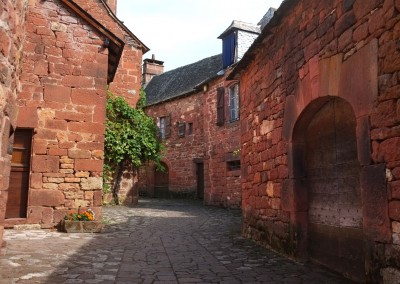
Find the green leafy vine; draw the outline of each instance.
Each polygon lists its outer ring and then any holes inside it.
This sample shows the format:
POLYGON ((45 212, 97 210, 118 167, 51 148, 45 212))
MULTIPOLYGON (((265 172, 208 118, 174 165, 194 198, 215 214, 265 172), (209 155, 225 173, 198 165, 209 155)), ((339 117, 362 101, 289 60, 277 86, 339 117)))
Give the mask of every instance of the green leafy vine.
POLYGON ((158 128, 153 119, 146 114, 143 109, 146 103, 146 98, 145 93, 142 89, 140 93, 140 98, 136 108, 131 107, 124 98, 113 95, 109 90, 107 93, 106 116, 105 151, 104 170, 104 191, 112 192, 116 202, 118 205, 117 188, 121 179, 124 167, 131 166, 137 168, 147 161, 154 161, 157 166, 160 166, 160 162, 162 157, 163 146, 158 136, 158 128), (112 183, 110 187, 110 180, 112 183))

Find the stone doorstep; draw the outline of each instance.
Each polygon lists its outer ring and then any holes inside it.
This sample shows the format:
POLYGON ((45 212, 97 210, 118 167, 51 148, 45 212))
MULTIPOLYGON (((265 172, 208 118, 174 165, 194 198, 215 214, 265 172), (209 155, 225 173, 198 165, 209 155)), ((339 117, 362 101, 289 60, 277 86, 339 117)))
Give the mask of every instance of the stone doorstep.
POLYGON ((38 230, 42 229, 42 226, 39 224, 27 224, 27 219, 25 218, 11 218, 9 219, 5 219, 5 223, 4 226, 6 229, 23 230, 38 230))
POLYGON ((5 219, 4 224, 4 228, 9 229, 15 228, 15 226, 20 225, 25 225, 27 223, 27 219, 25 218, 12 218, 8 219, 5 219))
POLYGON ((16 225, 14 226, 14 230, 40 230, 42 229, 40 225, 38 224, 19 224, 21 225, 16 225))

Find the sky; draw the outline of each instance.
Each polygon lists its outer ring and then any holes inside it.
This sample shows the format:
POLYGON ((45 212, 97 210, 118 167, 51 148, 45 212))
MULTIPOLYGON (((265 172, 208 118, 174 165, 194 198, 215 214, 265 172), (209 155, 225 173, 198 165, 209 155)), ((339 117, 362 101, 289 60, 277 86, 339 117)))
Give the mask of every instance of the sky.
POLYGON ((151 58, 153 53, 156 59, 164 61, 165 71, 189 64, 222 52, 222 41, 217 37, 229 27, 233 20, 238 20, 250 23, 257 24, 270 7, 278 8, 283 0, 117 0, 117 17, 151 50, 144 55, 142 59, 151 58))

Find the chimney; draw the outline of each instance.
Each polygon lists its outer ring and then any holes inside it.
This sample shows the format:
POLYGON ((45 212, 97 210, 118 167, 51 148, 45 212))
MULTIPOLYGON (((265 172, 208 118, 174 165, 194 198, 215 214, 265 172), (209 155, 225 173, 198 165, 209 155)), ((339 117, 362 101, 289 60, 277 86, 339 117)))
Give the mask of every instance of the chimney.
POLYGON ((111 11, 116 15, 117 9, 117 0, 108 0, 106 1, 111 11))
POLYGON ((259 22, 258 25, 260 26, 261 32, 264 28, 269 22, 273 17, 277 9, 270 7, 266 14, 263 17, 259 22))
POLYGON ((148 84, 149 82, 154 76, 162 74, 164 72, 164 68, 163 61, 160 61, 155 59, 155 55, 153 54, 151 59, 145 59, 143 65, 143 74, 142 85, 144 86, 148 84))

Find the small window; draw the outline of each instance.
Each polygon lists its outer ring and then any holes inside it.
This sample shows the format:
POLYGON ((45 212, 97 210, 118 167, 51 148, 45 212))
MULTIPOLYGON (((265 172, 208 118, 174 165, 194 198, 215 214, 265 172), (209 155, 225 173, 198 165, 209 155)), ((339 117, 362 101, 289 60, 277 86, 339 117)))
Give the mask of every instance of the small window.
POLYGON ((228 171, 233 171, 238 170, 242 167, 241 166, 240 160, 236 160, 232 161, 228 161, 227 163, 227 167, 228 171))
POLYGON ((161 117, 159 119, 159 125, 160 135, 161 139, 164 139, 170 137, 171 131, 171 119, 170 114, 169 116, 161 117))
POLYGON ((188 123, 188 135, 192 135, 193 133, 193 123, 188 123))
POLYGON ((185 136, 186 124, 183 122, 179 122, 178 125, 178 133, 179 137, 183 137, 185 136))
POLYGON ((230 87, 229 88, 229 104, 230 120, 231 122, 236 121, 239 119, 239 86, 240 85, 236 84, 230 87))
POLYGON ((160 117, 159 124, 160 136, 163 140, 165 137, 165 124, 166 118, 164 117, 160 117))

